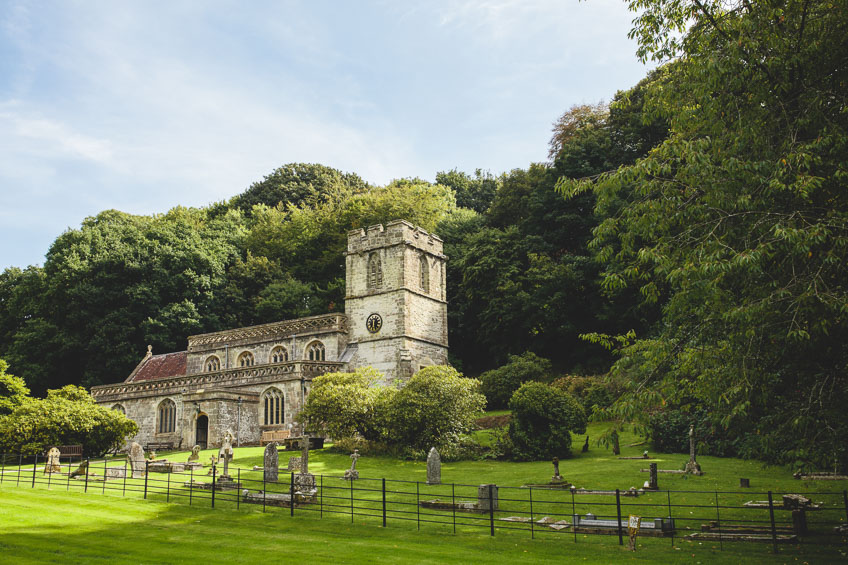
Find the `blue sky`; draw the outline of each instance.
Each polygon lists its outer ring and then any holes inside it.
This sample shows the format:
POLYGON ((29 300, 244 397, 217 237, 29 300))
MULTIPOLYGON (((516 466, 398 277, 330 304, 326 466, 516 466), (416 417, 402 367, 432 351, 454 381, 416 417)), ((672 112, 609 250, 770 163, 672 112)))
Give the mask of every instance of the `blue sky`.
POLYGON ((382 184, 395 178, 417 176, 432 181, 439 170, 480 168, 497 173, 545 160, 552 122, 571 105, 610 99, 617 90, 633 86, 648 71, 635 57, 635 42, 626 39, 633 15, 620 0, 511 0, 356 2, 212 2, 149 1, 23 2, 0 0, 0 268, 43 263, 46 250, 59 234, 100 211, 112 208, 135 214, 161 213, 176 205, 201 206, 233 196, 280 165, 291 162, 315 162, 356 173, 371 183, 382 184))

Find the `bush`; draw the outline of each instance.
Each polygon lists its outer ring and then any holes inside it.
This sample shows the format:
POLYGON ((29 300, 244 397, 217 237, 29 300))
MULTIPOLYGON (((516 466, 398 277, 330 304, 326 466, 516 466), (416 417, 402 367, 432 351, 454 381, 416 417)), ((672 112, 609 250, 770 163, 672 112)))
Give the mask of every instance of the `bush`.
POLYGON ((551 362, 530 352, 526 352, 519 356, 509 355, 509 362, 499 368, 483 373, 480 378, 482 382, 481 392, 486 396, 488 409, 494 409, 506 407, 515 391, 524 383, 530 381, 543 381, 548 379, 552 369, 551 362))
POLYGON ((552 385, 574 396, 580 402, 588 416, 592 413, 595 406, 599 408, 606 408, 611 405, 620 392, 615 384, 610 382, 605 377, 593 376, 586 376, 568 375, 554 380, 552 385))
POLYGON ((474 421, 485 405, 485 398, 477 390, 480 384, 478 380, 465 378, 453 368, 446 366, 435 366, 422 369, 400 388, 379 386, 380 373, 371 368, 360 369, 353 373, 337 373, 327 374, 316 378, 299 418, 311 430, 323 429, 340 445, 378 451, 391 451, 406 457, 416 458, 434 446, 457 454, 471 450, 464 437, 473 429, 474 421))
POLYGON ((694 424, 694 435, 698 454, 722 456, 734 456, 739 454, 739 447, 745 443, 747 434, 731 437, 732 433, 717 426, 711 422, 709 415, 703 408, 698 407, 688 411, 678 408, 667 408, 651 415, 648 421, 648 435, 656 451, 668 453, 689 453, 689 426, 694 424))
POLYGON ((329 373, 316 377, 313 381, 305 407, 298 416, 298 420, 306 425, 310 431, 322 431, 336 440, 358 436, 370 441, 381 441, 386 433, 387 426, 388 406, 392 397, 396 392, 395 388, 381 386, 377 384, 382 377, 381 373, 370 367, 357 369, 354 373, 329 373))
POLYGON ((391 402, 390 421, 391 436, 387 440, 391 443, 400 444, 415 449, 426 449, 435 446, 441 450, 458 446, 462 438, 474 428, 474 422, 485 406, 485 397, 478 392, 481 381, 465 378, 450 366, 432 366, 421 369, 397 392, 391 402))
POLYGON ((25 398, 10 414, 0 417, 0 450, 8 452, 19 452, 30 455, 40 452, 49 445, 82 444, 85 453, 90 456, 98 456, 123 445, 127 438, 138 433, 138 425, 120 412, 97 405, 85 389, 70 384, 61 389, 49 391, 46 399, 25 398))
POLYGON ((552 457, 566 458, 571 456, 571 433, 586 433, 586 415, 584 409, 575 398, 562 390, 543 383, 530 382, 522 385, 513 395, 509 403, 513 416, 508 429, 513 451, 512 458, 520 460, 534 460, 552 457))

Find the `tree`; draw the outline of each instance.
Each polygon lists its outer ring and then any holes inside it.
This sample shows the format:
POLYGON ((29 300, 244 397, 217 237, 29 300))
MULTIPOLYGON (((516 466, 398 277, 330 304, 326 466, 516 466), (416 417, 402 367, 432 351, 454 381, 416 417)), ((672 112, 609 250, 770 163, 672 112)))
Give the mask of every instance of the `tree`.
POLYGON ((534 460, 555 457, 567 458, 571 456, 571 433, 585 433, 586 425, 586 416, 583 409, 575 398, 560 389, 538 382, 526 382, 512 396, 508 405, 512 413, 509 428, 509 436, 514 447, 514 458, 522 460, 534 460))
POLYGON ((138 433, 138 425, 120 412, 97 405, 85 389, 68 384, 61 389, 48 391, 47 397, 43 399, 26 398, 5 415, 0 415, 0 450, 30 455, 41 452, 49 445, 82 444, 86 454, 98 456, 123 445, 128 438, 138 433))
POLYGON ((353 437, 358 435, 368 440, 379 441, 383 440, 387 432, 388 405, 396 392, 394 388, 378 385, 383 375, 371 367, 364 367, 350 373, 328 373, 315 378, 310 389, 304 409, 299 413, 298 418, 310 431, 322 430, 332 438, 339 439, 353 437))
POLYGON ((21 405, 29 395, 29 390, 22 379, 6 373, 8 365, 4 360, 0 359, 0 416, 10 413, 17 407, 21 405))
POLYGON ((488 409, 505 408, 513 394, 523 383, 530 381, 544 381, 549 380, 552 370, 552 365, 550 361, 540 357, 531 352, 526 352, 519 356, 510 355, 508 363, 498 368, 483 373, 480 377, 482 383, 481 392, 486 396, 488 409))
POLYGON ((646 105, 671 123, 671 137, 635 164, 606 175, 595 183, 563 181, 562 188, 572 196, 591 189, 598 199, 596 211, 605 217, 594 233, 593 247, 607 266, 603 283, 607 289, 636 288, 646 300, 661 304, 663 320, 656 333, 625 344, 614 371, 632 381, 632 391, 614 408, 621 418, 642 419, 663 405, 693 411, 702 404, 714 423, 746 440, 738 445, 740 454, 816 467, 848 466, 848 452, 840 440, 848 431, 843 405, 848 401, 848 348, 841 336, 848 332, 848 294, 845 287, 848 244, 848 193, 843 189, 848 175, 848 120, 846 90, 845 2, 787 0, 772 3, 633 0, 629 6, 640 13, 631 34, 638 39, 641 58, 675 59, 649 88, 646 105))
POLYGON ((417 450, 426 450, 435 446, 441 450, 457 446, 462 438, 471 432, 475 421, 485 406, 485 397, 478 392, 480 384, 479 380, 465 378, 452 367, 441 365, 423 368, 410 378, 395 394, 390 403, 390 420, 388 437, 392 443, 417 450))
POLYGON ((478 168, 475 172, 473 177, 466 173, 453 169, 447 172, 442 171, 436 174, 436 183, 449 187, 455 191, 457 206, 473 210, 479 213, 485 213, 488 209, 497 192, 500 181, 489 172, 484 172, 478 168))

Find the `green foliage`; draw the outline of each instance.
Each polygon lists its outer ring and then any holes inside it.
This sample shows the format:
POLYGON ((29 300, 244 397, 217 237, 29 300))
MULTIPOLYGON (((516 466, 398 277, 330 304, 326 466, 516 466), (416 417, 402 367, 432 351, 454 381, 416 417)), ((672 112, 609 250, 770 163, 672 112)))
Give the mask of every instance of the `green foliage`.
POLYGON ((482 383, 481 390, 487 400, 487 409, 505 408, 513 394, 523 383, 530 381, 544 381, 549 380, 552 369, 551 362, 528 351, 519 356, 511 355, 507 364, 484 373, 479 377, 482 383))
POLYGON ((462 438, 473 430, 474 422, 485 406, 485 397, 478 392, 480 384, 478 380, 465 378, 452 367, 442 365, 426 367, 417 372, 397 392, 391 402, 390 426, 387 439, 391 442, 417 449, 426 450, 434 446, 441 450, 459 445, 462 438))
POLYGON ((624 290, 662 307, 662 325, 624 348, 613 372, 633 383, 632 392, 615 407, 618 418, 642 420, 665 404, 686 409, 697 404, 706 407, 711 423, 742 439, 737 447, 743 455, 828 468, 848 466, 848 452, 840 440, 848 431, 844 410, 848 397, 848 350, 841 336, 848 334, 848 295, 843 281, 848 280, 848 196, 844 189, 848 171, 848 125, 844 30, 845 1, 755 3, 630 1, 631 8, 639 12, 632 35, 639 40, 641 57, 678 58, 659 72, 645 95, 651 113, 668 118, 673 134, 643 159, 592 182, 562 181, 561 188, 571 196, 593 191, 597 199, 596 213, 605 217, 595 231, 591 245, 606 268, 602 283, 612 293, 624 290))
POLYGON ((49 445, 82 444, 86 454, 96 456, 123 445, 126 439, 138 433, 138 425, 122 413, 97 405, 84 388, 68 385, 61 389, 48 391, 47 399, 25 398, 6 415, 0 415, 0 451, 12 453, 34 454, 42 451, 49 445))
POLYGON ((578 400, 587 414, 592 414, 596 408, 601 409, 609 407, 621 392, 617 384, 605 377, 595 376, 588 376, 568 375, 554 380, 551 385, 568 393, 578 400))
POLYGON ((500 181, 489 172, 484 172, 480 169, 476 169, 473 177, 466 173, 454 169, 448 172, 439 172, 436 176, 437 184, 450 187, 455 192, 457 206, 475 211, 482 214, 487 211, 498 189, 500 181))
POLYGON ((571 456, 571 433, 584 433, 587 422, 585 412, 576 399, 562 390, 543 383, 531 382, 523 384, 513 395, 508 404, 513 414, 508 430, 513 449, 512 458, 522 460, 534 460, 553 457, 567 458, 571 456))
POLYGON ((305 408, 298 414, 298 419, 306 425, 307 429, 315 431, 321 430, 334 439, 350 438, 358 435, 367 440, 376 441, 382 440, 389 425, 388 418, 389 404, 396 393, 396 389, 377 385, 382 375, 371 367, 357 369, 354 373, 328 373, 315 378, 310 389, 305 408))
POLYGON ((7 373, 8 364, 0 358, 0 416, 8 414, 23 403, 29 395, 29 390, 26 386, 24 380, 7 373))
POLYGON ((462 377, 456 370, 446 366, 435 366, 422 369, 399 388, 378 385, 382 375, 371 367, 360 369, 353 373, 335 373, 323 375, 314 380, 304 409, 298 417, 310 430, 322 429, 334 439, 344 440, 346 446, 356 445, 357 436, 372 443, 372 448, 380 451, 379 444, 404 452, 425 450, 432 447, 457 449, 474 424, 474 420, 485 405, 485 398, 476 391, 479 386, 479 381, 462 377))

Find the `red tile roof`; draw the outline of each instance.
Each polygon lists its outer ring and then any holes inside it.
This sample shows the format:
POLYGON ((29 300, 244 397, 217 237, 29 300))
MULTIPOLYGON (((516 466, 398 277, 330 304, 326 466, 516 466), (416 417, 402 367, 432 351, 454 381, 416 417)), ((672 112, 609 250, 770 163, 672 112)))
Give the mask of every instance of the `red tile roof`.
POLYGON ((142 364, 128 382, 134 382, 163 379, 178 376, 182 376, 186 374, 187 357, 187 351, 178 352, 151 356, 142 364))

